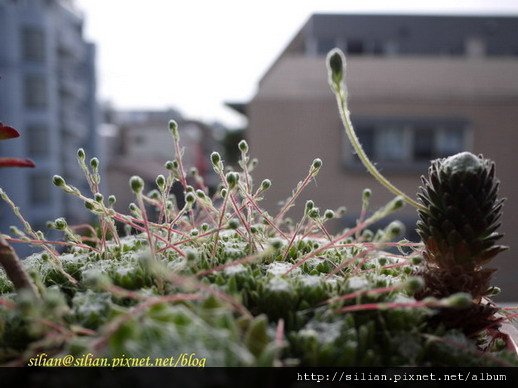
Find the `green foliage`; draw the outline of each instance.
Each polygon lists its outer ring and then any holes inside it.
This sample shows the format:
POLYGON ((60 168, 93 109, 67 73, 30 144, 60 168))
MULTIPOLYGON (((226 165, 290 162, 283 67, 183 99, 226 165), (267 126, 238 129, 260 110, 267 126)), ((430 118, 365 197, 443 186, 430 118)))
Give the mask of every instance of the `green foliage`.
MULTIPOLYGON (((250 158, 248 144, 242 141, 237 144, 239 171, 227 170, 219 153, 211 154, 210 159, 221 185, 212 197, 200 176, 184 173, 177 123, 171 122, 170 127, 177 159, 165 163, 170 175, 156 177, 157 189, 145 194, 142 178, 132 176, 128 189, 134 192, 136 200, 130 207, 130 216, 113 210, 114 197, 99 194, 99 160, 93 157, 87 166, 84 149, 78 152, 78 161, 89 183, 91 194, 85 194, 56 175, 53 181, 58 188, 80 200, 98 219, 100 227, 80 236, 61 217, 48 225, 64 234, 65 253, 58 253, 49 241, 25 224, 26 231, 16 233, 45 250, 25 259, 23 265, 39 293, 16 290, 5 272, 0 269, 0 364, 18 361, 24 363, 31 357, 44 352, 50 355, 72 354, 78 356, 90 353, 108 357, 169 357, 183 353, 206 358, 206 366, 381 366, 518 365, 517 358, 501 346, 485 346, 496 342, 495 331, 480 329, 470 337, 440 320, 447 315, 461 316, 472 307, 471 296, 464 293, 446 294, 437 297, 415 298, 425 285, 421 278, 423 245, 406 241, 392 242, 403 229, 402 223, 394 222, 379 230, 367 229, 403 206, 403 198, 397 197, 376 211, 369 212, 370 189, 359 194, 363 210, 361 219, 336 235, 328 230, 327 221, 343 215, 345 208, 321 210, 313 201, 307 201, 302 219, 294 221, 285 217, 301 193, 318 175, 324 165, 319 158, 311 162, 307 173, 274 217, 259 206, 264 192, 272 185, 268 179, 256 186, 251 173, 257 161, 250 158), (183 187, 185 203, 181 208, 170 191, 175 182, 183 187), (133 232, 121 237, 118 230, 133 232)), ((342 57, 335 53, 330 64, 331 77, 338 89, 342 79, 342 57)), ((18 208, 3 194, 4 198, 21 218, 18 208)))

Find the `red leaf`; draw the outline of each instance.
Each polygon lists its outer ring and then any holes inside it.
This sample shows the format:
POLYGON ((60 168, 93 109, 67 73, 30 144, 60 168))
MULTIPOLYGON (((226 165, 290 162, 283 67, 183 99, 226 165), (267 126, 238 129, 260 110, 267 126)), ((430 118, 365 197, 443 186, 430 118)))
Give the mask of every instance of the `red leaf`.
POLYGON ((33 161, 29 159, 13 158, 6 157, 4 158, 0 158, 0 167, 35 167, 35 165, 33 161))
POLYGON ((16 138, 20 136, 19 132, 15 129, 9 126, 3 125, 0 121, 0 140, 8 139, 12 138, 16 138))

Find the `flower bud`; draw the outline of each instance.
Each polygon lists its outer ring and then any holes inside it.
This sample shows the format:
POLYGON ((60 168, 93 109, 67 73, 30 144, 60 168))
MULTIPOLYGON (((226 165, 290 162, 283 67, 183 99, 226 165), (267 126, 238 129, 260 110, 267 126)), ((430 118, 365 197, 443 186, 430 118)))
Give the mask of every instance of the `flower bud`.
POLYGON ((473 303, 471 295, 467 293, 461 292, 457 293, 450 296, 444 300, 445 304, 449 307, 455 308, 462 309, 468 308, 473 303))
POLYGON ((236 229, 239 227, 239 222, 238 220, 233 218, 228 221, 228 228, 231 229, 235 230, 236 229))
POLYGON ((228 185, 230 190, 232 190, 237 184, 239 180, 239 176, 237 173, 233 172, 230 172, 226 174, 226 181, 228 185))
POLYGON ((90 164, 93 169, 98 169, 99 165, 99 159, 95 157, 94 157, 90 160, 90 164))
POLYGON ((142 178, 138 176, 132 176, 130 179, 129 183, 132 190, 135 194, 141 194, 143 190, 144 186, 144 182, 142 178))
POLYGON ((337 85, 341 83, 343 80, 344 69, 345 59, 344 55, 341 50, 335 48, 328 53, 327 58, 327 62, 329 79, 330 83, 337 85))
POLYGON ((58 175, 54 175, 53 178, 53 184, 58 187, 62 187, 66 185, 64 178, 58 175))
POLYGON ((84 161, 85 157, 86 157, 85 152, 83 148, 79 148, 77 152, 77 156, 79 160, 84 161))
POLYGON ((327 209, 324 213, 324 217, 327 219, 333 219, 335 216, 335 214, 333 210, 329 209, 327 209))
POLYGON ((155 190, 151 190, 147 195, 148 197, 152 199, 157 200, 160 198, 160 194, 158 190, 154 189, 155 190))
POLYGON ((282 240, 278 238, 275 238, 271 240, 271 246, 276 250, 277 250, 281 249, 283 245, 283 241, 282 240))
POLYGON ((238 145, 239 148, 241 152, 246 154, 248 152, 249 148, 249 147, 246 141, 245 140, 241 140, 238 145))
POLYGON ((67 223, 65 219, 61 217, 62 218, 59 218, 54 221, 54 225, 57 230, 63 230, 67 227, 67 223))
POLYGON ((221 158, 219 153, 217 152, 213 152, 211 155, 211 161, 214 167, 217 167, 221 161, 221 158))
POLYGON ((185 201, 190 204, 194 203, 195 201, 195 196, 192 192, 188 192, 185 196, 185 201))
POLYGON ((317 207, 310 209, 308 212, 308 216, 313 219, 319 218, 320 216, 320 212, 318 207, 317 207))
POLYGON ((179 139, 178 125, 176 121, 174 120, 170 120, 169 123, 169 130, 170 130, 175 141, 178 141, 179 139))
POLYGON ((310 210, 312 210, 314 207, 314 202, 312 200, 308 200, 307 202, 306 200, 305 209, 305 213, 308 214, 310 210))
POLYGON ((115 195, 110 195, 108 198, 108 202, 110 205, 114 205, 116 203, 116 199, 115 195))
POLYGON ((421 290, 424 286, 424 282, 422 278, 420 277, 411 277, 405 282, 404 287, 408 293, 412 295, 421 290))
POLYGON ((271 181, 268 179, 264 179, 261 184, 261 190, 264 191, 268 190, 271 186, 271 181))
POLYGON ((160 189, 164 189, 165 185, 165 177, 161 174, 157 176, 156 180, 156 184, 160 189))

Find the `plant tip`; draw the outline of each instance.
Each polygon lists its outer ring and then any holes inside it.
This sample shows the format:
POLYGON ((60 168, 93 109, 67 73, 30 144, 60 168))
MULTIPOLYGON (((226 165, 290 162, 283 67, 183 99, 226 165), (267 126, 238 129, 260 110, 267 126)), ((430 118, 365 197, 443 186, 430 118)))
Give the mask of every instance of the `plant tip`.
POLYGON ((340 49, 336 48, 328 52, 327 59, 328 71, 329 75, 329 79, 332 84, 336 85, 340 84, 343 80, 345 57, 343 53, 340 49))
POLYGON ((116 199, 115 195, 111 195, 108 197, 108 201, 110 205, 114 205, 116 203, 116 199))
POLYGON ((424 280, 420 277, 410 277, 406 282, 404 286, 405 289, 412 295, 424 288, 424 280))
POLYGON ((65 186, 65 182, 64 178, 58 175, 54 175, 53 178, 53 184, 58 187, 62 187, 65 186))
POLYGON ((132 176, 129 181, 132 191, 136 194, 141 194, 143 190, 144 186, 144 182, 142 178, 138 176, 132 176))
POLYGON ((460 292, 450 296, 444 300, 445 304, 449 307, 461 309, 463 309, 467 308, 472 305, 473 302, 472 297, 470 294, 464 292, 460 292))
POLYGON ((85 156, 85 152, 83 148, 79 148, 77 152, 77 157, 82 161, 84 160, 86 155, 85 156))
POLYGON ((230 172, 226 174, 226 181, 230 190, 232 190, 237 184, 239 180, 239 174, 234 172, 230 172))
POLYGON ((335 216, 335 212, 333 210, 329 209, 327 209, 324 213, 324 217, 327 219, 333 219, 335 216))
POLYGON ((94 157, 90 160, 90 164, 93 169, 98 169, 99 165, 99 159, 95 157, 94 157))
POLYGON ((156 185, 161 189, 163 189, 165 186, 165 177, 161 174, 157 176, 156 181, 156 185))
POLYGON ((241 140, 238 145, 239 148, 242 153, 247 153, 249 149, 249 147, 246 141, 245 140, 241 140))
POLYGON ((267 179, 264 179, 261 184, 261 190, 264 191, 268 190, 271 186, 271 180, 267 179))
POLYGON ((179 136, 178 125, 176 121, 174 120, 170 120, 169 123, 169 130, 170 130, 172 134, 174 139, 177 141, 179 140, 179 136))
POLYGON ((219 153, 217 152, 213 152, 211 155, 211 161, 214 166, 214 167, 218 167, 220 162, 221 162, 221 157, 219 153))

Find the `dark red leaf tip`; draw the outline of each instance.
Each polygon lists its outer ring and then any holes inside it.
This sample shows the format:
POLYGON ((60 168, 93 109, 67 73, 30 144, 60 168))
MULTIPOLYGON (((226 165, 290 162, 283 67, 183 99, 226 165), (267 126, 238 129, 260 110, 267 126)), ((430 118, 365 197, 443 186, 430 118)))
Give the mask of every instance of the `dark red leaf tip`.
POLYGON ((15 129, 13 127, 7 126, 2 123, 0 123, 0 140, 8 139, 12 138, 16 138, 20 136, 19 132, 15 129))

